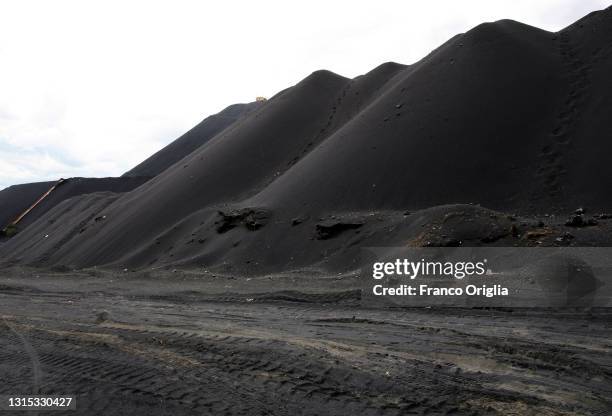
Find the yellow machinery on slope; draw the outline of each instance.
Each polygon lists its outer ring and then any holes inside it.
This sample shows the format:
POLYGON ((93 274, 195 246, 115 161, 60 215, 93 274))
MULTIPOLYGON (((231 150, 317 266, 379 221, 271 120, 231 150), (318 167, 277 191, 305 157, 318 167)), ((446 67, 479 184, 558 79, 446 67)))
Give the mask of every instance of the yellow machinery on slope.
POLYGON ((46 198, 58 187, 67 182, 67 179, 61 178, 48 190, 42 195, 28 208, 24 211, 15 219, 11 222, 2 230, 2 234, 10 237, 17 233, 17 226, 23 219, 26 216, 35 208, 46 198))

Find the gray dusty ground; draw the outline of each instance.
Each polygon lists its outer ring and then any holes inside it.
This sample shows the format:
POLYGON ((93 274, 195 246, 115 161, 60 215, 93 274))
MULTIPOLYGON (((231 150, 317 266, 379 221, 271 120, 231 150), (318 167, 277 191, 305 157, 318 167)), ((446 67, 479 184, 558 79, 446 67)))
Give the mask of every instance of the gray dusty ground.
POLYGON ((252 280, 179 273, 156 276, 99 272, 43 272, 17 268, 0 271, 0 394, 76 394, 77 414, 154 415, 212 414, 217 415, 400 415, 408 414, 609 415, 612 408, 612 331, 610 310, 585 311, 418 309, 381 310, 361 309, 351 276, 313 277, 306 284, 303 276, 275 276, 252 280), (322 288, 321 294, 313 293, 312 287, 322 288))

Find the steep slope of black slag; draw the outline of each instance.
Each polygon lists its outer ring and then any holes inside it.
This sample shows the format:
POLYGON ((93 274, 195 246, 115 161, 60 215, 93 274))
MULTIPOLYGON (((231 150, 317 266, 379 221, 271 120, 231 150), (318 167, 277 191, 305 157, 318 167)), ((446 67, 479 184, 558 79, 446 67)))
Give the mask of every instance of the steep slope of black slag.
MULTIPOLYGON (((45 230, 44 220, 37 223, 36 232, 24 232, 0 249, 0 254, 29 262, 44 256, 46 264, 103 265, 138 267, 176 264, 239 269, 243 272, 261 272, 325 264, 343 271, 355 266, 357 249, 369 245, 428 244, 423 232, 453 217, 487 232, 480 240, 470 232, 466 244, 503 241, 507 244, 528 244, 515 224, 507 225, 502 215, 476 206, 531 217, 549 218, 583 206, 591 212, 612 212, 612 139, 612 77, 612 9, 590 15, 556 34, 507 20, 484 24, 451 39, 419 62, 409 66, 387 63, 354 80, 320 70, 269 100, 261 109, 228 128, 140 187, 104 205, 93 205, 86 218, 104 217, 104 221, 75 224, 71 215, 56 210, 54 220, 64 223, 47 239, 38 238, 45 230)), ((457 244, 461 238, 452 238, 448 244, 457 244)))
POLYGON ((162 172, 191 153, 228 127, 243 117, 247 116, 258 108, 263 105, 263 102, 254 102, 246 104, 235 104, 228 107, 216 114, 209 116, 186 133, 123 175, 124 177, 145 176, 153 177, 162 172))

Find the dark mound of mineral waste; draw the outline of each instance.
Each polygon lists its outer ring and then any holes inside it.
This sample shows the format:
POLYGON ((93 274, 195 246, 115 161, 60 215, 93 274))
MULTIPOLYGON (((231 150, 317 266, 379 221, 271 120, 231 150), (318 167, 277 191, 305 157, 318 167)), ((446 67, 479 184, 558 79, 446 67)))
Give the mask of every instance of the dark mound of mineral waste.
POLYGON ((152 266, 221 267, 251 274, 307 267, 346 271, 359 266, 357 251, 365 246, 568 245, 611 245, 609 214, 612 210, 612 118, 612 9, 591 14, 555 34, 509 20, 482 24, 449 40, 414 65, 384 64, 352 80, 327 71, 318 71, 263 103, 236 109, 229 118, 208 120, 127 174, 155 177, 125 194, 80 195, 57 204, 0 249, 3 258, 33 264, 143 268, 152 266), (588 214, 574 212, 582 206, 588 214))

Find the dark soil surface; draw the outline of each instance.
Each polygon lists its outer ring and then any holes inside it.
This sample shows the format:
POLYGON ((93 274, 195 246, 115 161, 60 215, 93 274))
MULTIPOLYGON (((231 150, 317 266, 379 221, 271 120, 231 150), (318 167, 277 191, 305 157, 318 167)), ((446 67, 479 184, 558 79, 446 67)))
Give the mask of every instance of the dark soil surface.
POLYGON ((49 272, 17 268, 0 271, 0 394, 75 394, 78 410, 66 414, 197 415, 407 415, 411 414, 536 415, 608 415, 612 406, 612 331, 610 310, 525 310, 411 309, 379 310, 361 308, 358 291, 350 290, 352 276, 311 276, 278 275, 246 280, 200 273, 166 272, 153 275, 102 272, 98 270, 49 272))

